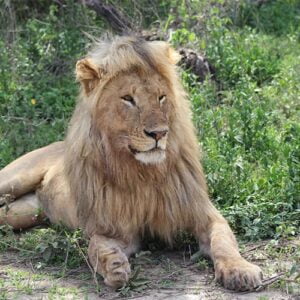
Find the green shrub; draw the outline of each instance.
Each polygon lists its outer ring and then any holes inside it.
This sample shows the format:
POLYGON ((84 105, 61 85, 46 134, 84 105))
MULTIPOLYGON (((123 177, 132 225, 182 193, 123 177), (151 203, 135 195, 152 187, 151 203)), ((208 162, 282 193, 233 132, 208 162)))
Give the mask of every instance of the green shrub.
POLYGON ((293 120, 287 120, 275 109, 274 100, 258 90, 255 83, 247 81, 237 84, 234 89, 224 92, 221 99, 217 94, 213 83, 207 82, 203 85, 188 83, 194 114, 194 119, 204 151, 203 162, 211 196, 233 226, 245 239, 254 239, 275 236, 280 225, 284 223, 287 227, 297 229, 299 218, 299 173, 300 149, 299 145, 300 131, 299 123, 293 120), (219 103, 215 100, 219 98, 219 103))
POLYGON ((278 36, 288 34, 299 30, 299 26, 300 2, 297 0, 285 0, 267 1, 264 3, 259 4, 252 1, 243 0, 235 3, 235 5, 231 8, 234 8, 232 12, 232 19, 235 24, 241 27, 248 26, 259 29, 260 31, 278 36))
POLYGON ((41 228, 33 229, 20 235, 16 235, 6 226, 0 226, 0 251, 9 250, 19 250, 19 253, 23 258, 31 260, 37 269, 47 265, 56 266, 61 266, 61 272, 65 272, 69 268, 73 268, 78 267, 84 263, 87 256, 87 244, 80 230, 71 231, 61 226, 52 226, 48 228, 41 228))
POLYGON ((73 73, 76 60, 86 52, 87 39, 81 31, 89 28, 91 22, 94 26, 102 24, 95 19, 95 14, 78 4, 71 2, 64 8, 53 5, 48 6, 49 12, 40 20, 34 15, 18 23, 20 32, 13 44, 8 44, 4 36, 0 41, 1 78, 0 83, 0 112, 1 116, 0 125, 0 167, 4 166, 13 159, 26 152, 64 138, 64 134, 67 124, 75 103, 77 92, 77 87, 73 73))

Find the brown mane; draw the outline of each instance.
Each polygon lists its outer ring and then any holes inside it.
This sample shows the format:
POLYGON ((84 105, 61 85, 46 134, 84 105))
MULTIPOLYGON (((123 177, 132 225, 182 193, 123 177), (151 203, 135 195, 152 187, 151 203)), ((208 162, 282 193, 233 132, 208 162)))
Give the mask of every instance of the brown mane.
MULTIPOLYGON (((97 233, 113 235, 123 233, 122 238, 126 238, 127 234, 134 232, 138 233, 148 229, 170 242, 174 233, 181 229, 188 229, 196 216, 200 214, 206 216, 202 221, 204 227, 209 213, 202 210, 209 210, 211 205, 201 205, 202 201, 209 203, 204 176, 198 159, 199 155, 199 149, 191 119, 191 113, 186 95, 179 81, 175 65, 177 56, 173 49, 163 42, 157 42, 147 43, 134 38, 117 38, 111 42, 99 43, 87 57, 90 63, 97 66, 101 74, 101 81, 89 95, 82 91, 77 108, 72 118, 66 142, 65 168, 73 195, 77 202, 80 222, 85 227, 89 234, 97 233), (99 131, 95 131, 93 125, 98 116, 90 112, 96 107, 102 91, 108 81, 113 80, 117 73, 125 72, 137 67, 146 72, 150 68, 154 69, 167 79, 175 97, 173 103, 175 114, 170 130, 167 160, 161 164, 152 166, 140 164, 134 160, 128 161, 121 158, 119 153, 110 147, 99 131), (192 195, 194 190, 203 195, 202 200, 192 195), (102 170, 104 174, 99 174, 98 170, 102 170)), ((81 75, 77 73, 79 80, 81 75)))

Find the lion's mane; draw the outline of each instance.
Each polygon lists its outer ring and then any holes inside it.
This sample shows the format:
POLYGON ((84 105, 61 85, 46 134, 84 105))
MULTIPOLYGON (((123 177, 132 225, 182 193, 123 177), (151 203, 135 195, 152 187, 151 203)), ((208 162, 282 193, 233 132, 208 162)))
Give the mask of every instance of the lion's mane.
POLYGON ((206 185, 199 158, 199 149, 197 140, 191 120, 191 113, 186 95, 180 83, 176 68, 177 54, 166 42, 147 42, 131 37, 118 37, 112 40, 98 42, 93 50, 88 54, 87 59, 91 66, 96 67, 98 81, 85 76, 86 69, 77 66, 77 77, 79 81, 83 82, 82 89, 75 111, 70 124, 66 141, 65 164, 65 170, 70 186, 71 192, 77 204, 79 221, 89 235, 96 234, 104 234, 129 240, 146 231, 157 235, 170 242, 177 231, 192 228, 195 223, 205 227, 210 217, 215 211, 208 198, 206 185), (101 131, 94 126, 97 119, 97 105, 104 87, 110 81, 120 72, 129 71, 137 67, 143 70, 151 68, 165 78, 174 95, 173 104, 175 113, 170 126, 168 142, 168 153, 165 162, 155 165, 144 165, 138 162, 124 160, 106 140, 101 131))

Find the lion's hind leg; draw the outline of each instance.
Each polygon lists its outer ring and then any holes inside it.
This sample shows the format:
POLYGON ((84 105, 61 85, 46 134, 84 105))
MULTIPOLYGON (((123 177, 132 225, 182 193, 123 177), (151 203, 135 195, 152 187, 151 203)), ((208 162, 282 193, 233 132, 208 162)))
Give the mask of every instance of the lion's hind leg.
MULTIPOLYGON (((27 193, 35 191, 40 184, 50 167, 54 165, 58 158, 62 156, 64 151, 64 142, 56 142, 45 147, 35 150, 24 155, 12 162, 4 168, 0 170, 0 196, 2 196, 9 195, 12 202, 27 193)), ((0 204, 1 206, 1 199, 0 204)))
POLYGON ((17 199, 15 202, 6 204, 0 207, 0 225, 8 224, 14 228, 12 229, 23 229, 35 226, 43 223, 44 215, 42 212, 40 204, 37 195, 34 193, 29 193, 17 199))

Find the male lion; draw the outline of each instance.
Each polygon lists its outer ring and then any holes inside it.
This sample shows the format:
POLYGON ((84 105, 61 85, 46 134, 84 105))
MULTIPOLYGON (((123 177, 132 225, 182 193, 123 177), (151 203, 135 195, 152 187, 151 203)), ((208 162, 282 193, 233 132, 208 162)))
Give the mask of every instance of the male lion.
POLYGON ((103 275, 106 285, 120 287, 128 281, 130 272, 128 256, 137 250, 140 239, 146 231, 169 242, 180 229, 190 232, 199 240, 201 250, 213 259, 216 279, 229 289, 241 290, 252 289, 261 284, 261 269, 241 258, 235 238, 227 223, 209 200, 205 179, 199 159, 199 147, 192 123, 188 100, 178 78, 175 65, 178 59, 177 53, 165 42, 147 42, 131 37, 118 37, 110 41, 99 42, 87 57, 77 62, 76 69, 77 80, 81 83, 82 89, 65 141, 55 143, 27 154, 13 162, 0 171, 0 195, 8 194, 14 201, 0 210, 0 224, 8 223, 15 228, 31 227, 41 221, 35 217, 38 208, 54 223, 63 223, 71 228, 83 228, 90 240, 88 251, 89 260, 96 271, 103 275))

